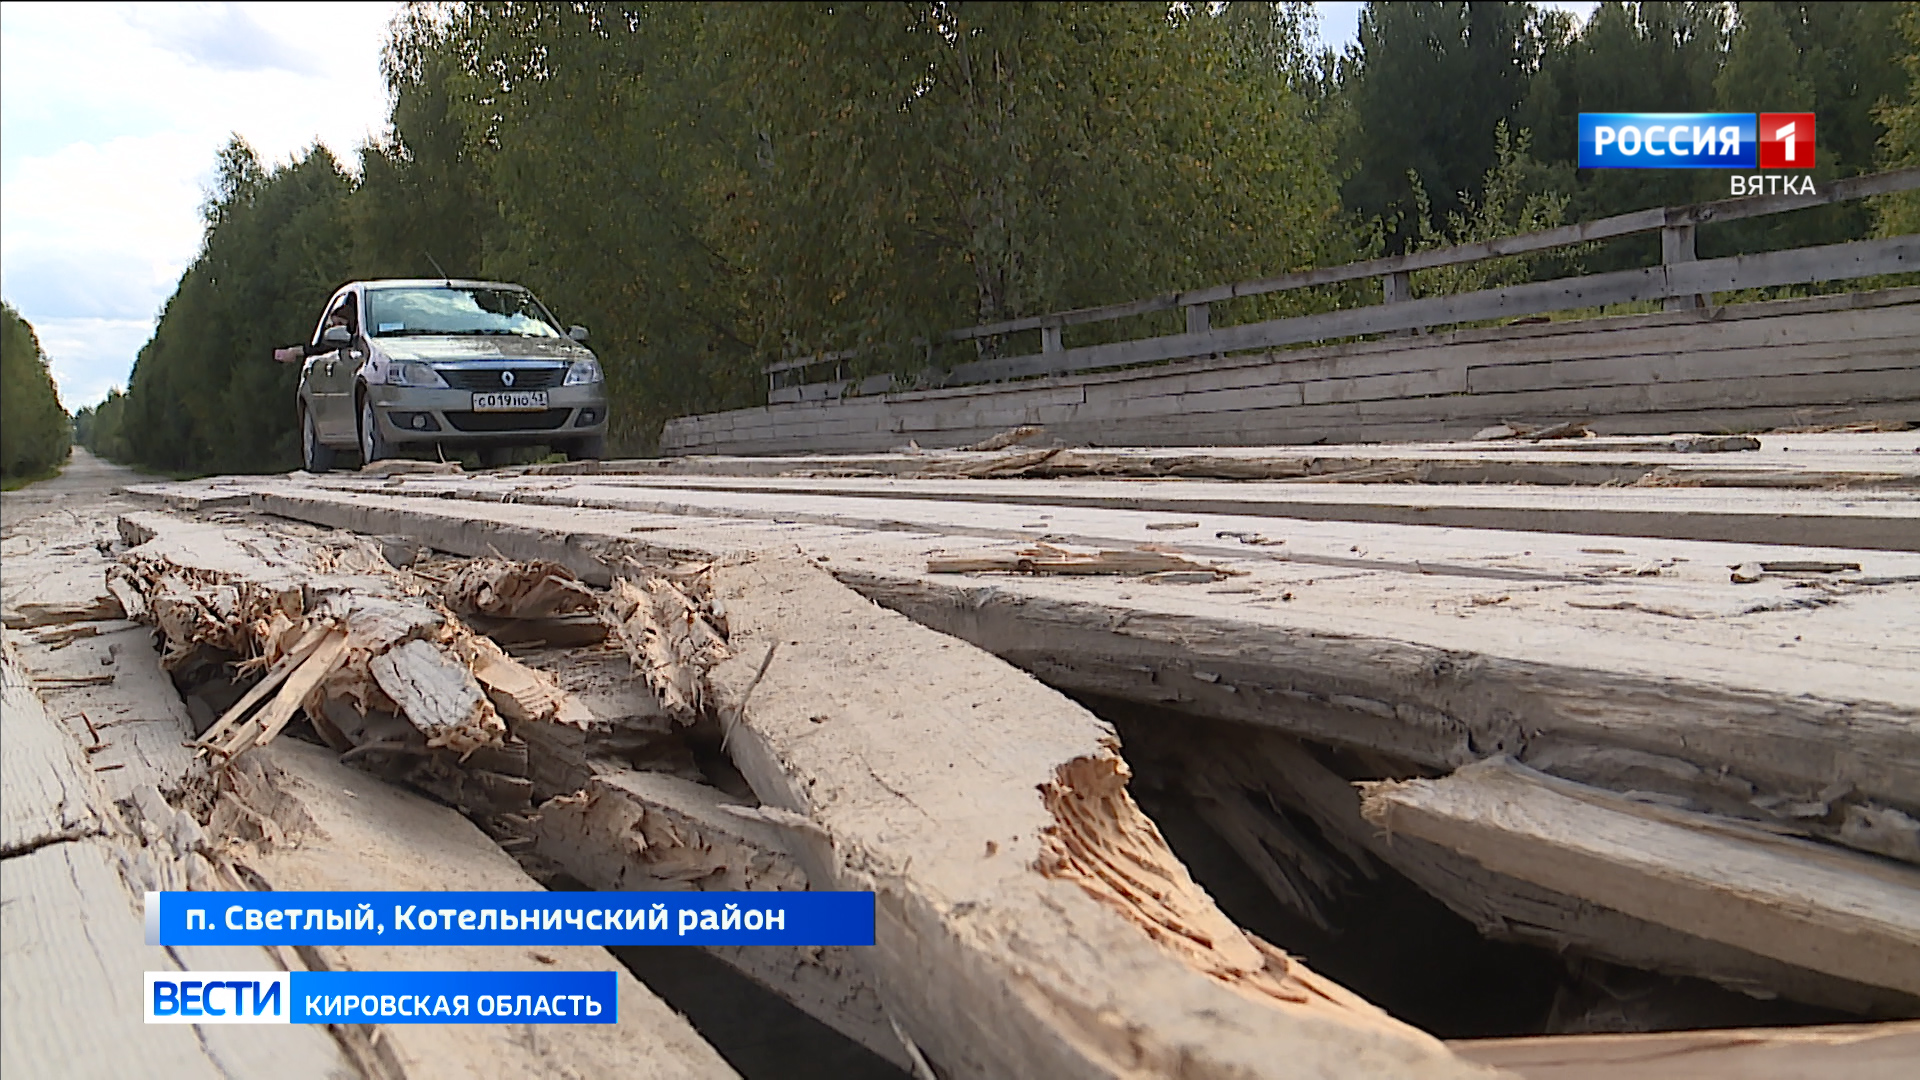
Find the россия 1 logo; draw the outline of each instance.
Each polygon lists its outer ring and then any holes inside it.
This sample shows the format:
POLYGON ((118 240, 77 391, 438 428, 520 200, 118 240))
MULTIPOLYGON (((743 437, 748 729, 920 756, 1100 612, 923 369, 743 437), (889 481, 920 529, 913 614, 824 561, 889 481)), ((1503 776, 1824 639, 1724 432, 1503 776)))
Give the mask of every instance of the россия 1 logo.
POLYGON ((1810 113, 1734 114, 1581 113, 1579 120, 1579 167, 1646 169, 1700 168, 1812 169, 1815 164, 1815 116, 1810 113))
MULTIPOLYGON (((1581 113, 1579 119, 1579 168, 1617 169, 1775 169, 1812 170, 1815 165, 1815 115, 1808 113, 1726 114, 1715 113, 1581 113)), ((1811 176, 1805 175, 1732 176, 1732 194, 1814 193, 1811 176)))

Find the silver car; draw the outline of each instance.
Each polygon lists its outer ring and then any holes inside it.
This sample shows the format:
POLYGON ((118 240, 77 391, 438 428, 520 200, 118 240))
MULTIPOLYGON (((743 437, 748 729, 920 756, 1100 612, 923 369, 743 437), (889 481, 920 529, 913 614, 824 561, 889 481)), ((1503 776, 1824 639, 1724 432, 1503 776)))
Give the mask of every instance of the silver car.
POLYGON ((310 344, 276 351, 276 360, 303 363, 298 399, 303 465, 311 472, 332 469, 339 451, 357 449, 364 464, 396 456, 405 448, 429 445, 478 448, 484 465, 504 464, 514 447, 542 444, 577 460, 603 457, 609 410, 601 367, 583 343, 588 332, 580 325, 565 329, 526 288, 508 283, 453 280, 380 280, 346 284, 328 301, 310 344))

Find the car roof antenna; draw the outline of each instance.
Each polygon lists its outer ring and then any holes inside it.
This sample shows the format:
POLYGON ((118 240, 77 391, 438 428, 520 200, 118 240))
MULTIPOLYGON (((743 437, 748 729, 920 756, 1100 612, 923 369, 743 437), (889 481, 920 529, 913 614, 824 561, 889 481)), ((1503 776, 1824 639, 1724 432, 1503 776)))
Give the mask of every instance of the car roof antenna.
POLYGON ((447 286, 451 287, 451 279, 430 252, 421 252, 433 267, 442 277, 447 286))

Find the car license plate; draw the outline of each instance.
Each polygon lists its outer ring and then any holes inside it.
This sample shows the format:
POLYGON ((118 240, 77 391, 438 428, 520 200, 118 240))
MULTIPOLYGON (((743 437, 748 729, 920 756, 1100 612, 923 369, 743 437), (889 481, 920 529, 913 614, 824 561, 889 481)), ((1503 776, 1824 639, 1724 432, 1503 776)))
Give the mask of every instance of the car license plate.
POLYGON ((506 391, 478 393, 472 394, 472 410, 493 412, 512 411, 538 411, 548 408, 548 394, 544 391, 506 391))

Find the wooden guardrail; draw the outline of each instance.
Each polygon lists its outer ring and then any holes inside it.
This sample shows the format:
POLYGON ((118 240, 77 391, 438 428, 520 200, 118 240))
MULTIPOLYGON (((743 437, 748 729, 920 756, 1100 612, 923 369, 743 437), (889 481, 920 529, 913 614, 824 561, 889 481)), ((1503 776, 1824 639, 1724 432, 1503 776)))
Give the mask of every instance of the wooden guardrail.
MULTIPOLYGON (((945 342, 961 342, 1039 330, 1041 352, 960 364, 928 382, 951 386, 1078 372, 1376 334, 1419 331, 1429 327, 1657 299, 1667 311, 1703 306, 1715 292, 1858 278, 1920 270, 1920 240, 1912 235, 1705 260, 1696 259, 1695 231, 1699 225, 1770 215, 1920 188, 1920 167, 1833 181, 1819 194, 1742 197, 1674 208, 1656 208, 1514 236, 1157 296, 1123 303, 961 328, 940 335, 945 342), (1411 298, 1410 276, 1414 272, 1566 247, 1651 232, 1661 233, 1661 263, 1642 269, 1570 277, 1441 297, 1411 298), (1217 328, 1211 326, 1211 305, 1227 300, 1368 279, 1382 280, 1382 304, 1217 328), (1175 309, 1186 311, 1183 333, 1076 348, 1063 347, 1062 329, 1175 309)), ((806 370, 831 364, 837 369, 856 353, 839 352, 792 358, 767 365, 770 404, 841 396, 847 380, 804 383, 806 370)), ((889 389, 892 377, 879 376, 861 383, 865 392, 889 389)))

